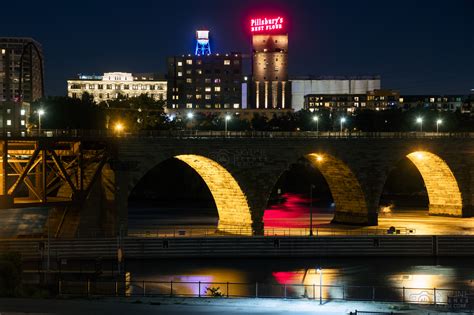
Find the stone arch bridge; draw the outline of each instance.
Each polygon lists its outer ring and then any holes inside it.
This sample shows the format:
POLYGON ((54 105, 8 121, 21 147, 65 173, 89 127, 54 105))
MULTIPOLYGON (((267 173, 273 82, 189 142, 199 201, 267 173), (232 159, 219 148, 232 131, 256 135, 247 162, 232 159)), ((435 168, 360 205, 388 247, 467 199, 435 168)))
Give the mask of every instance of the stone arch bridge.
MULTIPOLYGON (((217 206, 219 217, 218 228, 222 230, 240 228, 247 229, 249 234, 263 234, 263 213, 271 193, 282 173, 303 157, 320 170, 328 184, 336 206, 334 222, 358 225, 376 225, 380 198, 388 175, 398 162, 405 158, 410 159, 421 173, 428 193, 430 214, 437 215, 467 217, 472 215, 474 207, 474 139, 458 137, 357 138, 185 138, 120 137, 103 140, 108 159, 100 165, 100 172, 85 198, 74 214, 62 215, 62 229, 66 230, 59 236, 77 235, 77 229, 85 234, 89 231, 98 231, 106 235, 116 235, 120 229, 127 230, 127 204, 129 195, 141 178, 154 167, 171 158, 179 159, 194 169, 203 179, 209 188, 217 206)), ((158 178, 157 180, 169 181, 173 178, 158 178)))

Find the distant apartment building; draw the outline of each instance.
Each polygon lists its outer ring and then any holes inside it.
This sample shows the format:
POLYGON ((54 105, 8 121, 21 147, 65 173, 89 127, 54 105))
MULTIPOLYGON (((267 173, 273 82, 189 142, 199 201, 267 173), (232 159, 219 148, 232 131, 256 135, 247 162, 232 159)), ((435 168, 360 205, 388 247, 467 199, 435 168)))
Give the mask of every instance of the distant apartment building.
POLYGON ((466 99, 466 95, 404 95, 399 98, 399 103, 400 107, 406 110, 414 108, 427 108, 440 111, 454 111, 462 109, 464 100, 466 99))
POLYGON ((227 54, 189 55, 176 56, 168 58, 168 76, 167 105, 168 109, 198 109, 202 110, 215 109, 239 109, 247 107, 247 90, 246 79, 242 74, 242 55, 239 53, 229 53, 227 54))
POLYGON ((381 80, 380 76, 367 76, 345 77, 316 77, 309 76, 305 77, 296 77, 290 78, 291 83, 292 107, 295 111, 305 108, 305 99, 307 95, 365 95, 368 91, 380 90, 381 86, 381 80))
POLYGON ((72 79, 67 81, 68 89, 68 96, 74 98, 81 98, 85 92, 91 95, 97 104, 104 101, 117 99, 121 97, 126 98, 134 97, 145 94, 156 100, 166 100, 167 92, 167 83, 165 79, 155 74, 136 74, 121 72, 109 72, 99 76, 95 75, 86 75, 80 74, 77 79, 72 79))
POLYGON ((351 113, 358 109, 385 110, 391 108, 397 108, 400 95, 398 91, 388 90, 377 90, 368 91, 364 94, 313 94, 305 95, 304 100, 304 109, 312 111, 323 109, 328 109, 332 111, 341 111, 351 113))
POLYGON ((30 103, 39 99, 44 96, 44 83, 43 54, 41 46, 38 42, 30 38, 16 38, 0 37, 0 113, 1 117, 0 122, 0 127, 5 132, 26 130, 29 113, 30 103))

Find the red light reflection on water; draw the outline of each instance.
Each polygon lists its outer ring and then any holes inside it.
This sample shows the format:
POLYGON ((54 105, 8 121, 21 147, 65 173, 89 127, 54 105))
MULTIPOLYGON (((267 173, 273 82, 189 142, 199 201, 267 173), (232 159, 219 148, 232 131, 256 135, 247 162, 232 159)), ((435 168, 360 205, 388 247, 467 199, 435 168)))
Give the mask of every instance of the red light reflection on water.
POLYGON ((284 200, 284 202, 273 205, 266 209, 264 213, 264 226, 267 228, 303 228, 307 226, 306 218, 309 216, 309 207, 310 199, 302 194, 285 193, 281 196, 284 200))

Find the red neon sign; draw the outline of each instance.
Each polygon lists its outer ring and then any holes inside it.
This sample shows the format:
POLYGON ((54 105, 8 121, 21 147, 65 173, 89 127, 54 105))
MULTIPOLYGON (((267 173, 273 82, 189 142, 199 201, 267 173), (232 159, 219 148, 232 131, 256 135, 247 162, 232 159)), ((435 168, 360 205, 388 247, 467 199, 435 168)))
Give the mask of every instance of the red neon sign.
POLYGON ((283 18, 278 16, 279 17, 273 18, 252 18, 250 22, 251 26, 251 32, 259 32, 272 31, 279 30, 283 29, 283 24, 284 20, 283 18))

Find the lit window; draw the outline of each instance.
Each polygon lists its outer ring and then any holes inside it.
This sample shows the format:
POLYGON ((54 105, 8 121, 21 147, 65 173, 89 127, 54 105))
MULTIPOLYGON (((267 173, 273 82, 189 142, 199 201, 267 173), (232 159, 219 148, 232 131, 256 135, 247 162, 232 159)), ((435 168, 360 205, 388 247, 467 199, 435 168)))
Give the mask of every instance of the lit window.
POLYGON ((186 62, 186 64, 191 65, 193 64, 191 63, 193 63, 191 59, 187 59, 186 62))
POLYGON ((178 77, 180 77, 184 74, 182 72, 178 72, 178 77))
POLYGON ((192 83, 192 79, 191 78, 187 78, 186 81, 186 83, 192 83))
POLYGON ((25 124, 25 120, 21 120, 21 126, 24 126, 25 124))
POLYGON ((206 96, 205 94, 205 98, 206 100, 210 100, 211 99, 211 95, 207 94, 206 96))
POLYGON ((178 66, 182 66, 183 65, 181 61, 180 60, 177 64, 178 66))
POLYGON ((196 64, 197 63, 199 65, 203 64, 202 63, 202 60, 197 60, 196 64))
POLYGON ((202 99, 202 95, 200 94, 196 94, 195 97, 197 99, 202 99))
POLYGON ((403 98, 399 98, 399 102, 402 103, 404 102, 404 99, 403 98))
POLYGON ((211 87, 205 87, 205 91, 207 92, 211 92, 211 87))
POLYGON ((205 83, 211 83, 211 79, 210 78, 206 78, 205 81, 205 83))
POLYGON ((191 69, 187 69, 189 70, 186 70, 186 74, 188 74, 188 75, 192 74, 192 70, 191 69))
POLYGON ((239 103, 234 103, 233 106, 234 109, 238 109, 239 107, 239 103))
POLYGON ((11 114, 11 110, 9 107, 6 111, 7 114, 11 114))
POLYGON ((192 103, 187 103, 186 105, 186 109, 187 108, 189 109, 193 107, 192 103))
POLYGON ((7 120, 7 126, 11 126, 12 122, 11 120, 7 120))
POLYGON ((24 116, 26 114, 26 110, 25 109, 21 109, 20 114, 20 115, 24 116))
POLYGON ((5 49, 2 49, 2 54, 3 56, 6 52, 5 49))
POLYGON ((433 103, 435 100, 435 98, 430 98, 430 102, 433 103))
POLYGON ((143 90, 147 90, 148 88, 148 86, 146 85, 142 85, 141 89, 143 90))
POLYGON ((196 73, 200 75, 202 74, 202 70, 201 69, 197 69, 199 70, 196 70, 196 73))
POLYGON ((230 65, 231 63, 231 61, 226 59, 225 61, 224 59, 224 65, 230 65))
POLYGON ((221 87, 217 86, 215 87, 214 88, 215 93, 216 92, 220 92, 221 91, 221 87))

